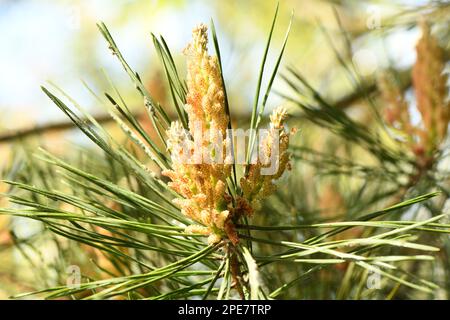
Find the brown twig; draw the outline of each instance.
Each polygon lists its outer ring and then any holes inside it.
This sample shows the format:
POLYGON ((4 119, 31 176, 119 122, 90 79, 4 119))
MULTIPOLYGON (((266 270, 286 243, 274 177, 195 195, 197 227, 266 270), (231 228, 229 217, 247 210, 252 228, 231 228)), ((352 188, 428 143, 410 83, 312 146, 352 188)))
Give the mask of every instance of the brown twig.
MULTIPOLYGON (((11 131, 4 133, 0 133, 0 144, 22 139, 31 136, 56 131, 63 131, 73 129, 76 125, 70 121, 62 121, 47 124, 45 125, 11 131)), ((377 90, 377 84, 374 82, 366 86, 365 90, 361 91, 356 91, 341 98, 332 104, 337 108, 344 109, 350 106, 356 102, 362 99, 367 95, 371 94, 377 90)), ((402 85, 401 89, 405 90, 411 86, 411 70, 406 70, 398 73, 399 78, 402 85)), ((105 114, 94 117, 98 123, 106 123, 114 121, 108 114, 105 114)), ((134 116, 139 117, 143 114, 139 113, 134 116)), ((296 115, 291 115, 291 118, 295 118, 296 115)))
MULTIPOLYGON (((47 124, 41 126, 37 126, 23 129, 15 130, 0 134, 0 144, 22 139, 31 136, 40 134, 47 133, 54 131, 63 131, 73 129, 75 128, 75 124, 71 121, 61 121, 47 124)), ((114 121, 109 114, 104 114, 93 117, 99 123, 106 123, 114 121)), ((135 117, 140 117, 142 114, 136 114, 135 117)))

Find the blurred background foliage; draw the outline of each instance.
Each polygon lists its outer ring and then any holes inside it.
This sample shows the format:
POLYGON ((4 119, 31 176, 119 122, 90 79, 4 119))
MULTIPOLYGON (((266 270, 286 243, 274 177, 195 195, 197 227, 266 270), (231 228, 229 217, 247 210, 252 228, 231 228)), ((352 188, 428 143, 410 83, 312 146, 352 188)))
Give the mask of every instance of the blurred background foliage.
MULTIPOLYGON (((290 125, 300 129, 293 143, 294 169, 281 183, 278 193, 265 203, 263 212, 274 213, 257 216, 251 224, 264 225, 315 223, 353 218, 391 205, 408 197, 438 190, 445 192, 427 206, 417 206, 394 217, 401 219, 406 214, 409 218, 422 219, 441 213, 448 204, 448 136, 442 144, 443 154, 434 170, 441 173, 439 178, 415 182, 413 190, 407 185, 410 174, 395 171, 381 153, 389 148, 396 154, 406 152, 385 136, 375 143, 383 146, 379 152, 351 139, 341 129, 317 121, 326 111, 318 95, 361 126, 362 130, 380 130, 377 114, 381 114, 387 102, 381 99, 377 80, 388 68, 395 74, 410 106, 412 122, 421 123, 413 97, 411 71, 416 59, 415 47, 421 33, 417 23, 424 16, 431 24, 433 33, 443 48, 447 72, 450 46, 450 4, 445 1, 349 1, 280 0, 279 20, 273 38, 275 48, 280 48, 292 9, 294 13, 292 29, 280 72, 273 86, 275 94, 269 96, 268 111, 280 104, 288 105, 291 116, 290 125), (319 107, 309 111, 308 104, 319 107)), ((106 47, 95 23, 103 20, 113 32, 116 42, 132 67, 137 70, 154 98, 163 105, 171 104, 164 72, 152 44, 151 33, 164 36, 181 71, 185 73, 183 51, 194 25, 214 19, 220 40, 224 75, 235 124, 248 124, 260 61, 276 1, 244 1, 124 0, 112 1, 0 0, 0 171, 3 179, 17 179, 32 184, 54 174, 45 164, 39 165, 31 154, 38 144, 92 172, 104 170, 106 164, 89 159, 91 144, 42 93, 39 86, 49 81, 58 84, 101 122, 120 140, 123 136, 84 86, 83 81, 99 93, 110 88, 106 74, 111 78, 144 126, 150 126, 142 112, 142 100, 106 47)), ((93 259, 98 267, 93 269, 92 278, 106 276, 114 262, 92 249, 63 240, 53 241, 55 235, 44 230, 41 224, 23 219, 0 216, 0 298, 65 282, 67 262, 73 265, 88 265, 93 259)), ((355 293, 340 282, 347 275, 363 284, 368 274, 348 272, 349 266, 314 273, 303 284, 319 283, 307 291, 298 285, 284 297, 319 298, 384 298, 393 292, 400 298, 450 298, 450 270, 448 233, 427 242, 442 248, 431 278, 441 287, 432 294, 411 293, 400 286, 386 293, 358 288, 355 293)), ((285 275, 274 280, 279 287, 300 272, 290 264, 270 266, 273 274, 285 275)), ((288 235, 282 231, 263 235, 275 240, 291 236, 290 241, 300 241, 316 234, 307 231, 288 235)), ((415 264, 410 271, 415 275, 430 272, 425 261, 419 270, 415 264)), ((272 49, 268 58, 272 68, 278 53, 272 49)), ((59 181, 52 179, 48 188, 57 190, 59 181)), ((355 227, 347 232, 357 235, 363 231, 355 227)), ((0 197, 0 207, 8 206, 6 199, 0 197)), ((0 184, 0 192, 8 191, 6 184, 0 184)), ((329 113, 339 121, 344 116, 329 113)), ((119 174, 116 183, 123 183, 119 174)))

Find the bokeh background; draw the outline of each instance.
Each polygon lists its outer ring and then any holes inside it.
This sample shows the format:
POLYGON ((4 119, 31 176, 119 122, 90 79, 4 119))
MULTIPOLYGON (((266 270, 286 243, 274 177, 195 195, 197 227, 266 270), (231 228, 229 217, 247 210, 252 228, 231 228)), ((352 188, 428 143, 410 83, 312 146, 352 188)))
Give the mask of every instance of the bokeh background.
MULTIPOLYGON (((221 45, 225 79, 228 85, 232 111, 236 117, 249 118, 258 71, 268 32, 277 1, 267 0, 188 1, 184 0, 77 0, 0 0, 0 170, 14 162, 14 152, 22 147, 20 142, 43 144, 56 152, 70 152, 70 141, 88 145, 87 140, 75 130, 71 130, 66 118, 41 91, 40 86, 49 82, 57 84, 94 115, 101 119, 105 112, 96 103, 96 99, 86 88, 85 84, 98 93, 109 87, 105 74, 112 79, 138 113, 143 104, 117 61, 111 54, 96 27, 97 21, 105 22, 130 65, 140 73, 150 90, 161 103, 168 99, 162 70, 151 40, 151 33, 164 35, 179 67, 184 68, 182 51, 189 39, 191 30, 196 24, 214 19, 221 45), (38 138, 27 134, 31 131, 42 133, 38 138)), ((426 12, 431 1, 408 0, 386 1, 355 1, 285 0, 280 2, 279 20, 274 35, 274 48, 280 48, 292 11, 294 12, 292 29, 282 66, 292 66, 299 71, 327 97, 334 101, 344 98, 352 92, 352 84, 346 79, 344 70, 338 67, 330 40, 338 51, 345 52, 345 41, 336 18, 337 11, 345 30, 352 36, 352 53, 348 58, 354 62, 365 80, 372 81, 380 70, 393 65, 397 70, 407 70, 415 60, 415 45, 420 33, 418 29, 409 25, 416 21, 421 12, 426 12), (389 24, 398 13, 395 27, 389 24)), ((32 223, 16 219, 13 224, 6 218, 0 216, 0 299, 28 289, 27 282, 36 277, 21 254, 13 249, 7 251, 11 242, 5 230, 8 224, 18 234, 27 234, 33 231, 32 223), (11 269, 19 271, 12 276, 11 269)), ((364 113, 356 101, 349 106, 349 112, 364 121, 364 113)), ((275 93, 267 105, 272 107, 285 102, 275 93)), ((286 91, 285 84, 277 79, 273 90, 280 92, 286 91)), ((270 51, 268 60, 273 64, 278 53, 278 49, 270 51)), ((48 255, 33 259, 51 259, 51 249, 48 255)))

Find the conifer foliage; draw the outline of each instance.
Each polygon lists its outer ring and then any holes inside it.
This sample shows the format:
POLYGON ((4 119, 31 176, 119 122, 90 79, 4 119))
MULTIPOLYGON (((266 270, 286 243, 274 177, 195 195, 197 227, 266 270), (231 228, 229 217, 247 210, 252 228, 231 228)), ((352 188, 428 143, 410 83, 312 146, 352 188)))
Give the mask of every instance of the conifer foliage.
MULTIPOLYGON (((42 266, 50 275, 34 291, 21 294, 15 298, 34 296, 51 299, 274 299, 299 298, 384 299, 417 297, 436 298, 443 291, 448 295, 450 286, 449 237, 450 230, 444 206, 448 198, 448 125, 450 118, 445 49, 433 35, 429 21, 421 21, 422 35, 417 45, 417 59, 410 74, 421 123, 413 123, 410 104, 392 69, 380 75, 375 96, 359 78, 357 88, 376 116, 370 127, 355 120, 344 110, 328 100, 293 67, 280 68, 291 25, 268 75, 267 59, 276 25, 277 12, 273 19, 262 60, 250 122, 233 122, 223 73, 219 42, 213 22, 196 26, 184 52, 187 76, 181 74, 163 37, 151 36, 164 71, 172 100, 170 105, 160 105, 145 86, 138 72, 128 64, 105 24, 99 23, 98 28, 139 94, 152 129, 143 126, 111 80, 111 91, 100 95, 88 88, 122 131, 126 143, 116 137, 59 87, 41 88, 51 100, 96 147, 92 148, 74 147, 67 156, 58 157, 43 149, 31 151, 18 168, 12 165, 6 181, 9 205, 0 210, 0 214, 37 220, 42 227, 32 238, 15 242, 22 251, 40 250, 39 245, 56 244, 59 263, 42 266), (273 111, 267 115, 265 110, 274 80, 280 74, 289 92, 278 93, 287 102, 282 106, 270 106, 273 111), (240 145, 232 133, 238 124, 250 129, 244 163, 238 163, 236 153, 240 145), (346 147, 341 149, 320 150, 309 139, 308 132, 325 132, 331 144, 346 147), (67 268, 75 272, 78 277, 68 279, 67 268), (258 133, 262 128, 268 134, 261 138, 258 133), (325 214, 323 208, 332 208, 332 214, 325 214), (273 164, 275 160, 275 170, 267 173, 273 164)), ((353 64, 338 55, 339 61, 346 70, 353 64)))

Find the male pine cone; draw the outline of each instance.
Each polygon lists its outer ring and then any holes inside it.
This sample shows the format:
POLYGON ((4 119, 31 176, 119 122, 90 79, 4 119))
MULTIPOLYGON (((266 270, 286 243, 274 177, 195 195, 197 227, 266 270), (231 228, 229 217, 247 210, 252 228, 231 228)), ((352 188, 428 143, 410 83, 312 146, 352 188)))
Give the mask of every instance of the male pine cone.
MULTIPOLYGON (((225 99, 220 68, 217 57, 208 55, 208 47, 207 26, 201 24, 192 31, 192 41, 184 51, 187 58, 187 92, 185 110, 188 117, 189 132, 184 129, 180 122, 174 121, 167 132, 168 138, 167 143, 171 158, 172 166, 171 170, 165 170, 162 174, 170 178, 169 186, 182 197, 174 200, 184 214, 195 223, 186 228, 187 232, 207 235, 209 244, 216 243, 227 237, 234 245, 240 241, 234 225, 241 215, 250 215, 262 196, 266 196, 274 190, 273 180, 279 178, 288 166, 289 155, 287 151, 289 138, 284 129, 284 121, 287 115, 285 110, 281 108, 276 109, 271 117, 271 131, 276 138, 279 148, 278 168, 274 174, 267 176, 261 176, 261 169, 266 164, 259 161, 255 164, 251 164, 247 175, 241 179, 243 195, 238 197, 235 206, 227 189, 227 180, 231 174, 232 155, 226 154, 231 142, 227 134, 229 120, 225 107, 225 99), (219 153, 222 161, 205 161, 205 156, 217 159, 219 153)), ((269 137, 263 141, 261 146, 266 154, 266 158, 270 157, 275 141, 269 137)))

